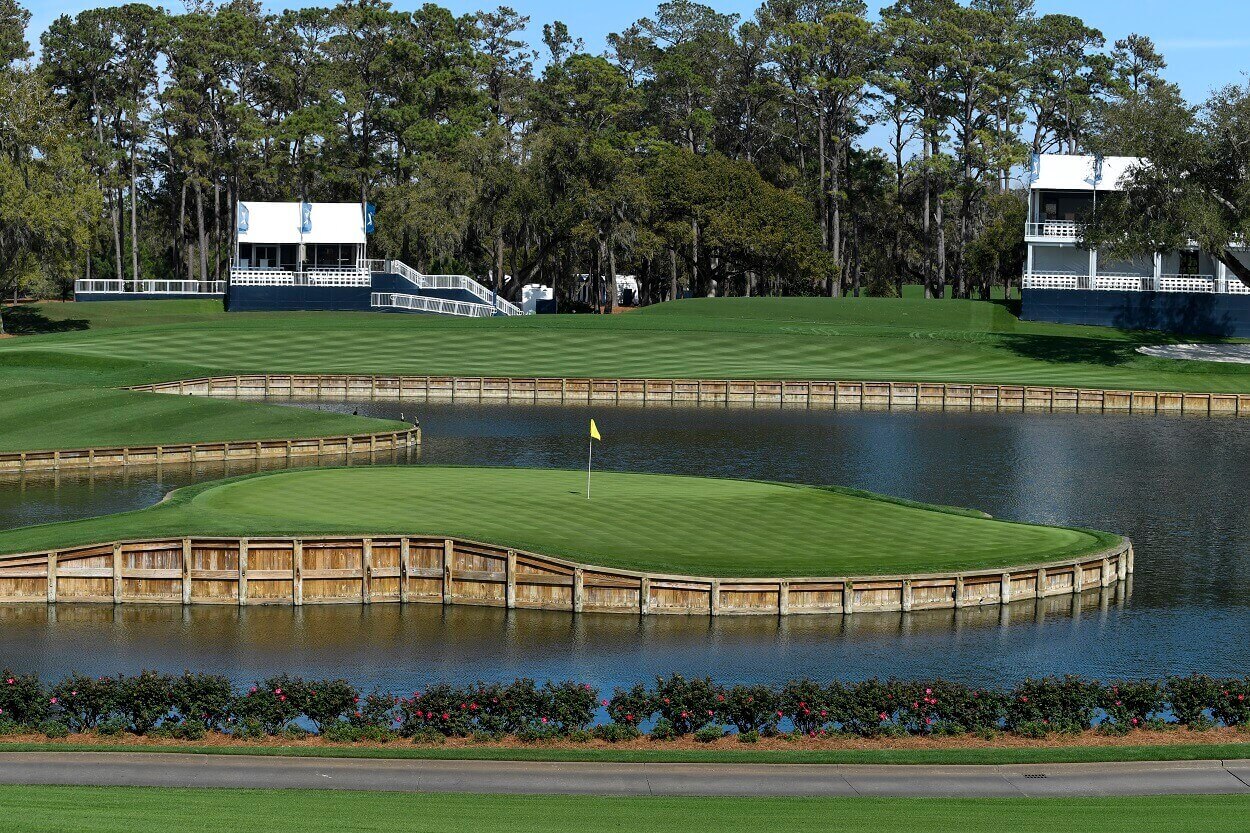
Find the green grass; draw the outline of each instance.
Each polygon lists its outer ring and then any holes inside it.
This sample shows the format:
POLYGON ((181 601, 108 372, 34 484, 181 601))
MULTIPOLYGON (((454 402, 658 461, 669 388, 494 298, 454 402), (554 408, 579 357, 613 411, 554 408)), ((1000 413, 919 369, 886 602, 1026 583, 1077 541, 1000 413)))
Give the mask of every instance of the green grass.
POLYGON ((584 472, 541 469, 423 467, 304 469, 249 476, 186 487, 154 507, 132 512, 0 532, 0 552, 35 551, 117 539, 187 535, 374 534, 410 533, 470 538, 601 565, 651 571, 730 576, 835 576, 973 569, 1061 559, 1104 548, 1118 540, 1113 536, 1073 529, 1003 522, 969 512, 888 499, 855 491, 738 480, 599 472, 594 477, 594 500, 586 501, 584 472))
POLYGON ((410 746, 398 743, 381 747, 240 746, 160 745, 47 742, 33 743, 0 741, 0 752, 43 752, 104 751, 290 757, 371 758, 405 760, 499 760, 568 762, 629 763, 923 765, 933 766, 1218 760, 1240 760, 1250 758, 1250 742, 1231 744, 1180 744, 1125 746, 1074 746, 1042 748, 852 749, 828 750, 796 749, 758 749, 745 744, 737 748, 675 748, 658 741, 652 748, 553 748, 540 745, 520 747, 465 746, 449 747, 410 746))
POLYGON ((636 830, 687 831, 881 831, 995 833, 1134 833, 1162 831, 1244 832, 1250 796, 1175 796, 1120 798, 901 799, 897 798, 726 798, 555 796, 519 796, 291 790, 250 790, 40 786, 32 787, 2 786, 0 796, 7 833, 56 830, 129 833, 176 830, 352 833, 356 831, 504 832, 573 831, 584 833, 636 830))
POLYGON ((175 301, 29 305, 7 313, 10 326, 29 335, 0 341, 0 450, 184 441, 214 429, 216 438, 253 439, 275 430, 307 435, 323 431, 316 421, 344 419, 300 411, 249 419, 245 414, 265 406, 240 403, 180 407, 130 394, 106 394, 102 388, 195 376, 261 372, 335 372, 451 375, 845 379, 938 381, 1227 392, 1250 392, 1250 367, 1208 362, 1180 362, 1138 355, 1136 346, 1170 340, 1161 334, 1020 321, 1003 302, 792 298, 788 299, 695 299, 668 303, 617 316, 539 316, 474 320, 365 313, 224 313, 214 301, 175 301), (65 418, 31 422, 30 413, 66 412, 65 418))

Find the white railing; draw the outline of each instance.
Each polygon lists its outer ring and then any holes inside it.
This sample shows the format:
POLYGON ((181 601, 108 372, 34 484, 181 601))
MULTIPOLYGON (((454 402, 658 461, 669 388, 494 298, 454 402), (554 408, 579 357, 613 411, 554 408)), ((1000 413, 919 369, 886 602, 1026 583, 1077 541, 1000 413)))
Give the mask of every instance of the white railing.
POLYGON ((378 308, 388 307, 440 314, 467 317, 492 317, 495 313, 495 308, 489 305, 399 293, 371 293, 371 306, 378 308))
POLYGON ((1047 221, 1026 223, 1026 237, 1042 237, 1055 239, 1072 240, 1078 239, 1083 228, 1083 224, 1072 221, 1062 221, 1055 220, 1047 221))
POLYGON ((1022 284, 1025 289, 1080 289, 1083 281, 1087 279, 1087 276, 1068 273, 1035 273, 1024 275, 1022 284))
POLYGON ((1218 289, 1215 276, 1209 275, 1175 274, 1160 275, 1159 286, 1159 291, 1176 292, 1213 293, 1218 289))
POLYGON ((503 298, 474 279, 463 275, 428 275, 421 273, 398 260, 388 260, 385 271, 399 275, 420 289, 445 289, 465 291, 479 298, 484 302, 505 315, 511 316, 525 314, 519 307, 503 298))
POLYGON ((336 267, 310 266, 301 271, 255 267, 236 267, 231 270, 231 283, 241 286, 295 286, 366 287, 371 285, 371 274, 367 266, 336 267))
POLYGON ((1091 288, 1096 290, 1119 291, 1145 291, 1152 288, 1153 276, 1130 273, 1100 273, 1093 278, 1091 288))
POLYGON ((75 281, 74 293, 95 294, 223 294, 225 290, 225 281, 164 280, 83 280, 75 281))

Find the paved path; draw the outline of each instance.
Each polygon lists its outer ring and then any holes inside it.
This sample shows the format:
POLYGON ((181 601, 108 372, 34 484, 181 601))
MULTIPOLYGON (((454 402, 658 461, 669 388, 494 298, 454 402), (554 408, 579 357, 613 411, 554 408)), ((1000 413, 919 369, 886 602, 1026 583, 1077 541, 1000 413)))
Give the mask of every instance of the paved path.
POLYGON ((427 792, 538 793, 632 796, 677 795, 731 796, 853 796, 1052 797, 1172 794, 1250 794, 1250 761, 974 766, 920 766, 556 763, 497 761, 449 761, 263 757, 158 753, 13 753, 0 753, 0 783, 176 787, 306 788, 427 792))
POLYGON ((1137 351, 1146 355, 1163 358, 1235 363, 1250 363, 1250 344, 1175 344, 1137 347, 1137 351))

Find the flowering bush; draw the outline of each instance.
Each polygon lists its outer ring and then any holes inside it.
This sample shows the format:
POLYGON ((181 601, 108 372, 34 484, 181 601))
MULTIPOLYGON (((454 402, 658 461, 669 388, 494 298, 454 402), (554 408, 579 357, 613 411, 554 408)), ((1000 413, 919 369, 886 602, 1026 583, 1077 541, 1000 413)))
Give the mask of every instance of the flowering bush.
POLYGON ((35 725, 41 722, 45 715, 57 705, 58 698, 49 696, 36 676, 32 675, 19 675, 5 668, 0 677, 0 719, 21 725, 35 725))
POLYGON ((1220 681, 1219 694, 1212 709, 1214 718, 1229 726, 1245 726, 1250 725, 1250 678, 1243 679, 1230 679, 1220 681))
POLYGON ((401 718, 401 735, 413 736, 425 729, 433 730, 447 737, 465 737, 472 734, 475 714, 481 709, 471 692, 445 684, 436 684, 429 687, 423 692, 415 692, 412 698, 402 700, 400 704, 401 718))
POLYGON ((640 683, 629 689, 616 688, 611 699, 603 702, 609 716, 614 723, 636 728, 650 719, 656 710, 655 696, 640 683))
POLYGON ((398 718, 396 713, 399 699, 392 695, 375 691, 358 700, 355 705, 355 709, 348 717, 349 724, 360 729, 373 727, 393 731, 398 718))
POLYGON ((1207 710, 1213 708, 1220 689, 1216 681, 1206 675, 1194 674, 1186 677, 1172 676, 1167 678, 1165 686, 1167 700, 1171 711, 1176 720, 1183 725, 1194 727, 1201 727, 1209 725, 1211 718, 1207 716, 1207 710))
POLYGON ((831 713, 834 709, 834 699, 841 690, 840 686, 825 686, 809 679, 787 681, 779 695, 779 707, 776 714, 779 720, 787 716, 791 720, 796 731, 808 735, 822 731, 832 720, 831 713))
POLYGON ((278 734, 284 730, 300 715, 300 711, 291 695, 292 690, 296 684, 296 680, 288 675, 279 675, 254 684, 236 701, 236 715, 240 724, 253 724, 263 732, 269 734, 278 734))
POLYGON ((1066 676, 1061 678, 1052 677, 1025 680, 1014 689, 1007 704, 1006 713, 1006 727, 1013 730, 1024 723, 1040 724, 1047 731, 1080 731, 1090 726, 1098 700, 1100 686, 1075 676, 1066 676))
POLYGON ((118 678, 106 677, 93 678, 75 673, 60 682, 51 689, 51 697, 55 698, 67 725, 78 731, 86 731, 97 727, 108 717, 116 712, 120 704, 118 678))
POLYGON ((598 699, 598 690, 588 684, 572 681, 554 682, 548 681, 542 689, 541 708, 542 716, 549 720, 557 732, 565 734, 586 729, 593 721, 598 699))
POLYGON ((838 719, 844 730, 861 736, 870 737, 882 734, 904 706, 912 706, 911 711, 925 717, 931 710, 927 702, 923 703, 925 711, 920 711, 921 699, 927 696, 917 692, 916 701, 904 701, 908 693, 904 685, 891 681, 883 682, 871 678, 853 686, 831 688, 830 699, 839 715, 838 719))
POLYGON ((1118 730, 1123 731, 1142 726, 1164 707, 1163 684, 1157 681, 1116 681, 1101 688, 1099 705, 1118 730))
POLYGON ((722 689, 708 678, 688 680, 679 674, 674 674, 668 678, 656 677, 655 707, 661 717, 669 721, 677 735, 689 734, 715 718, 718 696, 724 695, 722 689))
POLYGON ((128 721, 130 730, 138 734, 145 734, 168 716, 173 707, 173 686, 169 677, 154 671, 143 671, 139 675, 119 678, 117 686, 118 710, 122 717, 128 721))
POLYGON ((970 687, 962 684, 939 679, 924 685, 918 694, 929 697, 931 707, 928 715, 934 722, 926 726, 926 731, 936 731, 940 728, 947 732, 991 732, 998 729, 1003 719, 1005 708, 1005 695, 1000 691, 978 687, 970 687))
POLYGON ((741 733, 749 732, 774 731, 779 718, 777 711, 781 701, 776 691, 772 687, 765 685, 735 685, 718 695, 717 713, 722 720, 733 725, 741 733))
POLYGON ((358 690, 342 679, 305 680, 297 678, 288 681, 290 696, 294 708, 310 720, 319 733, 327 727, 340 722, 357 711, 357 705, 361 699, 358 690))
MULTIPOLYGON (((197 724, 205 730, 221 729, 228 723, 234 711, 235 697, 230 681, 223 676, 187 672, 172 681, 172 699, 174 709, 186 725, 197 724)), ((107 682, 102 678, 101 683, 107 682)))

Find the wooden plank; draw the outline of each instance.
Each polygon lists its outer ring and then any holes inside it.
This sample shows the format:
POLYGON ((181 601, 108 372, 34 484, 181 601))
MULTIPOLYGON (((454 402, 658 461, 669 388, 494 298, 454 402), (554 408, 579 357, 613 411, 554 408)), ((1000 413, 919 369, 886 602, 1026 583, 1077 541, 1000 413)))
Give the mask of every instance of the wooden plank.
POLYGON ((510 549, 507 551, 506 570, 506 589, 505 593, 506 605, 507 609, 514 609, 516 606, 516 566, 517 562, 515 550, 510 549))
POLYGON ((444 541, 443 566, 443 603, 446 605, 451 604, 453 600, 453 574, 454 552, 454 540, 447 537, 444 541))
POLYGON ((119 542, 113 545, 112 560, 113 600, 116 605, 122 602, 122 565, 123 561, 122 546, 119 542))
POLYGON ((407 603, 409 599, 408 577, 410 550, 410 542, 409 538, 405 537, 400 540, 400 568, 399 572, 400 586, 400 603, 407 603))
POLYGON ((241 538, 238 544, 238 604, 245 607, 248 603, 247 596, 247 582, 248 540, 245 538, 241 538))
POLYGON ((370 604, 372 592, 372 553, 373 539, 369 538, 365 538, 362 542, 362 600, 364 604, 370 604))
POLYGON ((46 580, 47 584, 46 593, 48 603, 55 603, 57 595, 57 572, 58 556, 56 551, 50 551, 47 557, 47 576, 46 580))
POLYGON ((191 539, 187 538, 183 538, 181 544, 182 586, 181 584, 182 603, 186 605, 190 604, 192 599, 191 563, 192 557, 191 539))

